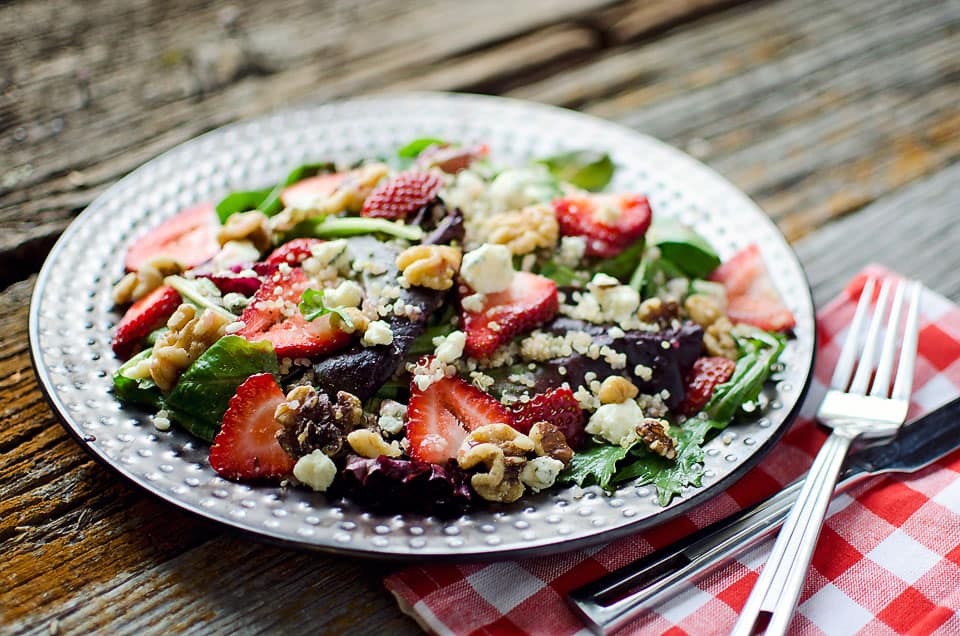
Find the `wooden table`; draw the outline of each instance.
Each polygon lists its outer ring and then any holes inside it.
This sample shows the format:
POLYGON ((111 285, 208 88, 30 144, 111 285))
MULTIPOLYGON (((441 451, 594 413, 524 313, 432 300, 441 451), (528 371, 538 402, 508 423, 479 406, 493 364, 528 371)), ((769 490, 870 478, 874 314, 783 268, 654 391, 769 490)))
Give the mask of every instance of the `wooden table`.
POLYGON ((91 460, 57 423, 36 385, 28 354, 26 318, 30 292, 46 252, 73 217, 121 176, 169 147, 224 124, 287 105, 377 91, 436 89, 502 94, 577 108, 657 136, 706 162, 757 200, 793 242, 809 272, 818 303, 830 297, 864 262, 878 261, 920 278, 955 301, 960 299, 960 164, 960 2, 949 1, 799 0, 649 0, 345 1, 193 2, 18 0, 0 5, 0 346, 0 625, 8 633, 272 632, 415 633, 418 627, 399 612, 380 580, 397 565, 307 554, 257 544, 152 499, 91 460))

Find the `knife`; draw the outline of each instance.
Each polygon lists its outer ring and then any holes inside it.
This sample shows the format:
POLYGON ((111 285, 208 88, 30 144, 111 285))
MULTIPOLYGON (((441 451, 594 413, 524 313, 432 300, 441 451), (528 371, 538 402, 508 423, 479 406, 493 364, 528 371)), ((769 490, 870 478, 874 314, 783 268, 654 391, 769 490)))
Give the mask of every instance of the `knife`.
MULTIPOLYGON (((782 525, 802 486, 802 477, 770 498, 695 532, 688 536, 568 593, 568 601, 595 634, 608 634, 622 627, 652 606, 684 588, 677 583, 689 581, 712 571, 759 542, 782 525)), ((864 448, 848 458, 836 490, 843 491, 868 478, 888 473, 910 473, 925 467, 960 448, 960 396, 902 428, 899 434, 889 442, 864 448)))

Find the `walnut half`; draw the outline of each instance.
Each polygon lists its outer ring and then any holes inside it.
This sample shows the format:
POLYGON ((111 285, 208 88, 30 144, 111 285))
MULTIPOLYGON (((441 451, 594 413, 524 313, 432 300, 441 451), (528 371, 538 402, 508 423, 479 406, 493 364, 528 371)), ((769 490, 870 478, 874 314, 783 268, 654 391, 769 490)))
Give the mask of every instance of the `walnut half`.
POLYGON ((668 434, 667 429, 669 425, 665 420, 654 418, 645 418, 637 427, 637 431, 643 441, 651 451, 660 455, 669 460, 673 460, 678 456, 674 439, 668 434))
POLYGON ((458 451, 457 462, 461 468, 468 470, 482 464, 488 471, 471 475, 471 485, 476 493, 485 500, 496 502, 509 503, 517 500, 523 495, 525 488, 520 479, 520 474, 526 461, 526 453, 533 452, 535 447, 532 439, 505 424, 492 424, 477 428, 466 438, 458 451))
POLYGON ((282 403, 276 409, 275 418, 282 428, 277 434, 277 440, 287 453, 296 458, 302 457, 317 449, 332 457, 342 454, 348 448, 347 435, 363 422, 362 404, 354 394, 343 391, 337 393, 336 402, 332 402, 326 393, 319 392, 311 386, 303 385, 292 388, 282 403))
POLYGON ((397 256, 396 265, 403 272, 400 280, 401 284, 425 287, 436 290, 445 290, 452 287, 454 278, 460 268, 462 255, 460 248, 440 245, 417 245, 406 249, 397 256))

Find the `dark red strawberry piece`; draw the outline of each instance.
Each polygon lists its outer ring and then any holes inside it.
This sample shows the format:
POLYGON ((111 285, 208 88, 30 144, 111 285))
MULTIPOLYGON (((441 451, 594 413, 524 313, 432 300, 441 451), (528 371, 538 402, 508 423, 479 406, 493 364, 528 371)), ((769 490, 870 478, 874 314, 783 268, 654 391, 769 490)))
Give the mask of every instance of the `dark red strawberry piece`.
POLYGON ((467 338, 465 349, 469 356, 476 358, 486 358, 515 335, 528 331, 552 318, 557 312, 559 307, 556 283, 551 279, 527 272, 516 272, 509 288, 502 292, 487 294, 481 311, 471 312, 461 309, 461 318, 467 338))
POLYGON ((514 427, 521 432, 528 433, 533 425, 541 421, 546 421, 557 427, 565 436, 568 444, 575 450, 582 445, 584 438, 585 417, 580 405, 569 388, 559 387, 535 396, 528 402, 515 404, 512 408, 515 418, 514 427))
POLYGON ((688 416, 698 413, 708 402, 713 394, 715 387, 729 380, 735 370, 736 364, 733 360, 722 357, 702 357, 697 359, 686 378, 686 392, 684 400, 679 406, 680 412, 688 416))
POLYGON ((305 209, 309 209, 317 197, 332 194, 343 181, 348 173, 329 173, 307 178, 297 182, 281 191, 280 198, 284 206, 305 209))
POLYGON ((125 260, 126 270, 135 271, 151 259, 162 256, 174 259, 186 267, 193 267, 207 261, 217 254, 220 248, 215 236, 219 225, 213 204, 205 203, 182 210, 173 217, 165 221, 132 244, 128 249, 125 260))
POLYGON ((311 250, 312 246, 325 242, 321 239, 311 238, 296 238, 276 248, 269 256, 266 260, 266 263, 278 265, 284 263, 293 266, 299 265, 313 254, 311 250))
POLYGON ((747 323, 762 329, 772 331, 784 331, 793 328, 796 324, 794 316, 784 304, 772 281, 757 245, 752 244, 736 254, 729 260, 722 264, 711 274, 710 279, 723 284, 727 294, 727 315, 733 323, 747 323))
POLYGON ((209 464, 222 477, 233 480, 279 479, 291 473, 295 464, 294 459, 286 453, 277 441, 276 436, 281 427, 274 417, 275 409, 286 397, 270 373, 261 373, 249 377, 237 389, 224 415, 221 427, 210 449, 209 464))
POLYGON ((278 270, 262 284, 240 318, 245 325, 236 333, 250 341, 268 340, 272 343, 276 354, 280 357, 308 357, 328 353, 344 347, 352 340, 352 336, 332 326, 329 314, 322 316, 311 322, 305 320, 298 308, 303 293, 309 286, 309 279, 301 268, 293 268, 285 273, 278 270))
POLYGON ((442 185, 442 180, 437 174, 421 171, 408 171, 397 175, 378 185, 366 199, 361 211, 362 216, 395 219, 403 219, 413 212, 425 206, 435 199, 438 191, 442 185))
POLYGON ((112 348, 118 357, 125 359, 131 355, 142 340, 154 330, 164 325, 167 320, 181 304, 181 298, 178 292, 169 286, 161 286, 129 307, 117 326, 112 343, 112 348))
POLYGON ((485 144, 466 146, 458 146, 437 144, 429 147, 420 153, 417 158, 417 164, 425 168, 436 167, 449 174, 455 174, 467 168, 475 161, 487 156, 490 148, 485 144))
POLYGON ((650 224, 652 216, 649 202, 645 196, 632 194, 589 194, 559 198, 553 203, 561 234, 565 236, 583 236, 587 241, 586 255, 590 256, 603 257, 615 256, 628 246, 644 236, 650 224))
POLYGON ((513 417, 511 411, 493 397, 461 378, 454 376, 435 381, 424 391, 419 390, 415 382, 411 384, 411 394, 408 407, 406 430, 410 456, 416 460, 441 464, 456 456, 457 451, 469 432, 487 424, 501 423, 513 426, 513 417))

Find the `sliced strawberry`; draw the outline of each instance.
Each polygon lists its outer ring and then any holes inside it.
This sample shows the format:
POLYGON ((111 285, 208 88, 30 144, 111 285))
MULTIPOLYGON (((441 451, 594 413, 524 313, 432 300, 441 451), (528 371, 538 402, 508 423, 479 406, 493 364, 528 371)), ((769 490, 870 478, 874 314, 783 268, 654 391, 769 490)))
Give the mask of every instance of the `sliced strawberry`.
POLYGON ((515 335, 528 331, 552 318, 557 312, 559 307, 556 283, 551 279, 528 272, 516 272, 509 288, 501 292, 488 294, 480 311, 476 312, 461 310, 461 317, 467 337, 465 349, 470 356, 476 358, 486 358, 515 335))
POLYGON ((408 171, 397 175, 378 185, 365 200, 361 212, 362 216, 395 219, 402 219, 433 201, 443 182, 437 174, 421 171, 408 171))
POLYGON ((250 341, 268 340, 272 343, 276 354, 281 357, 308 357, 328 353, 344 347, 352 340, 352 336, 332 326, 329 315, 322 316, 311 322, 305 320, 298 308, 303 293, 309 286, 309 279, 301 268, 293 268, 286 272, 277 271, 262 284, 240 318, 245 325, 236 333, 250 341))
POLYGON ((311 238, 296 238, 276 248, 269 256, 266 260, 267 263, 277 265, 284 263, 293 266, 299 265, 312 255, 311 248, 315 245, 325 242, 321 239, 311 238))
POLYGON ((416 384, 412 383, 407 415, 406 434, 409 445, 409 454, 413 459, 440 464, 455 456, 468 432, 488 424, 501 423, 513 426, 514 417, 510 410, 493 397, 477 388, 463 379, 455 376, 433 382, 425 391, 421 391, 416 384))
POLYGON ((281 191, 280 199, 284 206, 305 209, 309 209, 318 197, 332 194, 346 177, 347 173, 329 173, 307 178, 297 182, 281 191))
POLYGON ((686 415, 692 415, 698 413, 708 402, 713 394, 715 387, 729 380, 735 370, 736 364, 733 360, 722 357, 702 357, 696 360, 686 379, 686 395, 679 407, 680 412, 686 415))
POLYGON ((583 411, 570 388, 560 387, 535 396, 528 402, 515 404, 512 408, 515 418, 514 427, 521 432, 528 433, 531 427, 538 422, 546 421, 557 427, 564 435, 569 445, 575 450, 581 446, 584 438, 584 430, 585 420, 583 411))
POLYGON ((219 225, 213 204, 205 203, 184 209, 173 217, 165 221, 132 244, 127 251, 125 262, 126 270, 136 271, 145 263, 157 257, 164 256, 177 261, 186 267, 192 267, 205 262, 217 254, 220 248, 215 236, 219 225))
POLYGON ((727 314, 731 321, 746 323, 765 330, 776 331, 784 331, 795 327, 795 318, 783 302, 774 286, 757 245, 752 244, 736 254, 729 260, 722 264, 711 274, 710 279, 723 284, 726 290, 728 303, 727 314))
POLYGON ((286 453, 277 441, 276 436, 281 427, 274 417, 275 409, 286 397, 270 373, 261 373, 249 377, 237 389, 224 415, 221 427, 210 449, 209 464, 222 477, 235 480, 278 479, 291 473, 295 463, 294 459, 286 453))
POLYGON ((118 324, 112 343, 112 348, 118 357, 125 359, 131 355, 139 343, 154 330, 164 325, 167 320, 175 311, 180 306, 181 300, 179 293, 169 286, 161 286, 133 304, 126 312, 118 324))
POLYGON ((581 236, 587 239, 587 256, 608 257, 614 256, 631 244, 644 236, 650 224, 652 216, 649 202, 645 196, 632 194, 595 194, 571 196, 555 200, 553 204, 561 234, 567 236, 581 236))

